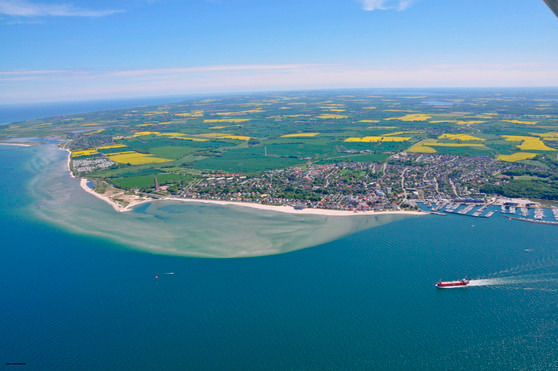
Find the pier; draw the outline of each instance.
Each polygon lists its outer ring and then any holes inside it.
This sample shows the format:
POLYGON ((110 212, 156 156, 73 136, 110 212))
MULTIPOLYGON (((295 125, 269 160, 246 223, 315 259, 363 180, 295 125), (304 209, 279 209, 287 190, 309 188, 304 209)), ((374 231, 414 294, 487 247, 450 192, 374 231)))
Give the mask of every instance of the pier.
POLYGON ((533 223, 550 225, 554 225, 558 226, 558 221, 555 222, 551 221, 539 220, 524 218, 512 217, 508 217, 509 220, 515 220, 529 222, 533 223))

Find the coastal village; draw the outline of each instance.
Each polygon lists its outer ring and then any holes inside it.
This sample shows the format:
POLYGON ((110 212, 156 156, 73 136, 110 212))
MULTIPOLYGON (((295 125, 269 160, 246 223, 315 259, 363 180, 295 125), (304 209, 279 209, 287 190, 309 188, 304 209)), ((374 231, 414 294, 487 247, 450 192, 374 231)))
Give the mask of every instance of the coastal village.
MULTIPOLYGON (((159 199, 177 199, 243 203, 274 206, 288 206, 296 210, 308 209, 341 211, 354 213, 371 212, 420 211, 443 215, 450 213, 475 217, 491 217, 494 213, 488 206, 499 206, 501 212, 514 219, 551 224, 558 223, 558 209, 554 207, 545 213, 539 202, 533 202, 527 199, 511 199, 503 197, 491 197, 480 191, 484 184, 505 184, 512 178, 504 173, 525 167, 520 164, 498 161, 489 157, 424 154, 402 152, 391 156, 385 163, 345 162, 318 165, 310 163, 305 166, 267 171, 258 176, 248 176, 244 173, 204 172, 186 184, 159 184, 157 176, 153 176, 153 186, 124 191, 110 186, 97 187, 95 191, 110 194, 109 198, 126 206, 130 203, 159 199), (534 210, 534 217, 529 217, 530 209, 534 210)), ((73 161, 73 171, 79 176, 115 165, 107 158, 91 158, 73 161)))
POLYGON ((518 97, 512 94, 477 92, 469 95, 421 96, 372 95, 355 91, 351 96, 326 91, 313 94, 268 94, 253 96, 217 97, 211 100, 194 98, 177 103, 54 117, 9 126, 0 131, 0 137, 54 136, 65 142, 63 148, 69 152, 69 167, 74 176, 89 180, 91 193, 103 196, 119 208, 128 209, 140 202, 156 199, 170 199, 241 203, 248 206, 281 207, 285 210, 347 215, 378 212, 433 213, 454 213, 479 217, 490 217, 495 205, 503 205, 508 216, 544 222, 557 222, 550 211, 535 211, 539 205, 549 207, 558 199, 558 107, 553 103, 540 103, 546 94, 518 97))

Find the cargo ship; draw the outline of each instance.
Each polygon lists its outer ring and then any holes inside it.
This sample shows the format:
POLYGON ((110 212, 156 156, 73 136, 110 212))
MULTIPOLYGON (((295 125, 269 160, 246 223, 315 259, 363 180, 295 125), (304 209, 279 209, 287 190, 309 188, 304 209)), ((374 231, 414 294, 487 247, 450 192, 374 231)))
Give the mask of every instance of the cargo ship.
POLYGON ((441 281, 437 282, 435 286, 438 288, 447 288, 466 287, 469 283, 470 281, 465 278, 460 280, 454 281, 441 281))

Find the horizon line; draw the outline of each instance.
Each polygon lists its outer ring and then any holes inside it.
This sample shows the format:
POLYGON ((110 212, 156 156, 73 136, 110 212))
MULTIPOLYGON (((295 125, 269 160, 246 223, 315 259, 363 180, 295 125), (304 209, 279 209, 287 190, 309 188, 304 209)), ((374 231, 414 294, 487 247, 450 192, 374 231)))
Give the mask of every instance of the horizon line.
POLYGON ((558 90, 558 85, 540 86, 521 86, 478 86, 474 87, 468 86, 436 86, 414 87, 370 87, 364 88, 358 87, 336 88, 326 88, 318 89, 315 88, 301 89, 254 90, 250 91, 246 90, 223 92, 186 93, 182 94, 162 95, 143 95, 135 96, 87 99, 65 100, 39 101, 0 104, 1 108, 30 105, 51 104, 79 103, 94 102, 119 101, 148 99, 183 98, 185 99, 209 96, 231 96, 245 94, 252 94, 256 95, 261 94, 286 93, 311 92, 317 92, 357 90, 454 90, 488 90, 492 89, 497 90, 509 90, 518 89, 535 90, 554 89, 558 90))

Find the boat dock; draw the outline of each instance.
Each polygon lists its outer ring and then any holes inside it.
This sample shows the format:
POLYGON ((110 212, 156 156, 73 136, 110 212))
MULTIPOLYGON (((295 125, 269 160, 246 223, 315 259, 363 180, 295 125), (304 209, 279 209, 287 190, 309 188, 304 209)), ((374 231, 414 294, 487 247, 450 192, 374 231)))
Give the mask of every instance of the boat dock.
POLYGON ((532 202, 525 203, 513 202, 497 203, 493 200, 489 202, 482 203, 476 200, 468 202, 470 200, 460 199, 452 200, 434 200, 424 203, 431 209, 427 212, 431 214, 443 216, 450 214, 454 214, 479 218, 490 218, 499 210, 494 208, 488 209, 489 206, 500 207, 501 214, 510 220, 517 220, 543 224, 558 225, 558 207, 554 206, 548 208, 532 202), (545 208, 551 210, 552 216, 545 212, 545 208), (533 209, 534 215, 528 210, 533 209))
POLYGON ((523 221, 540 224, 553 225, 557 225, 558 227, 558 221, 555 222, 551 221, 538 220, 525 218, 512 217, 508 217, 509 220, 514 220, 523 221))
POLYGON ((482 218, 487 218, 491 217, 494 213, 493 211, 490 211, 484 215, 482 215, 489 205, 490 204, 484 204, 476 210, 477 211, 472 212, 478 204, 448 203, 443 211, 446 213, 450 213, 455 214, 466 216, 482 218), (457 210, 463 206, 465 207, 460 210, 457 210))

